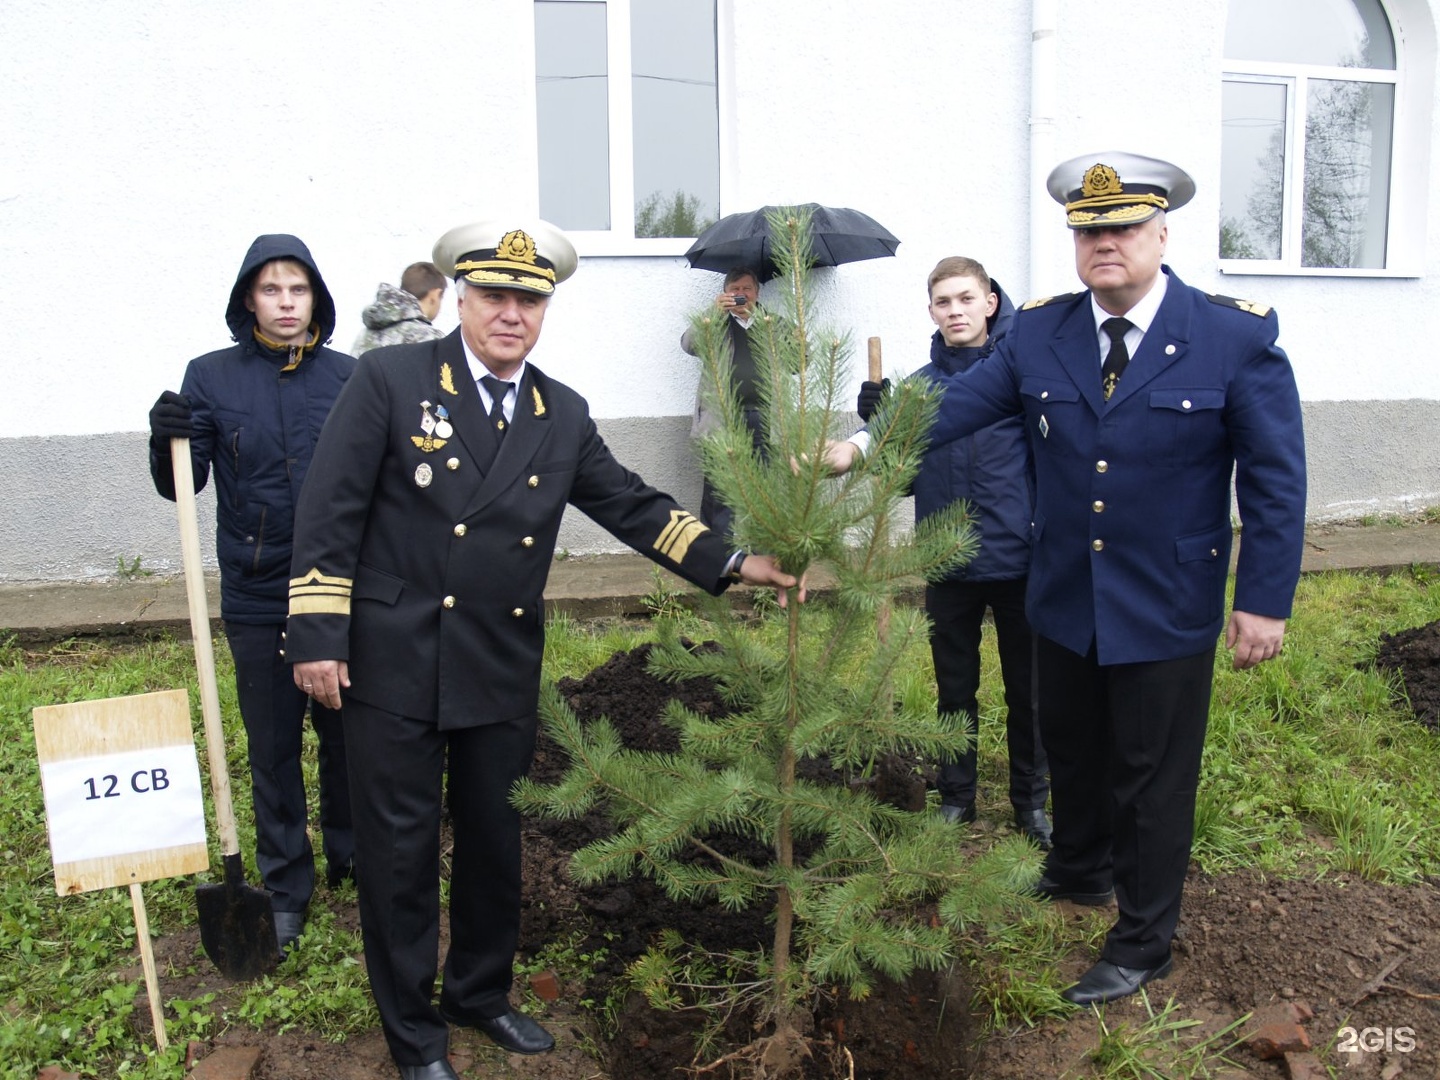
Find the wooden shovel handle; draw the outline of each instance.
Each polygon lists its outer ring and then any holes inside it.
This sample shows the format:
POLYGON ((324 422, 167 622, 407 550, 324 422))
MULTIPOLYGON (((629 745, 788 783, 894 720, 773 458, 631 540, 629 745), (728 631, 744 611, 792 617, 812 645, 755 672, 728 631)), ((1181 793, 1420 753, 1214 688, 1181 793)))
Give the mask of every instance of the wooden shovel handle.
POLYGON ((882 378, 881 351, 881 339, 877 336, 868 338, 868 380, 874 382, 880 382, 882 378))
POLYGON ((210 776, 222 854, 239 854, 239 841, 234 814, 220 709, 200 545, 198 517, 189 439, 171 439, 172 462, 181 539, 182 559, 198 675, 210 776))

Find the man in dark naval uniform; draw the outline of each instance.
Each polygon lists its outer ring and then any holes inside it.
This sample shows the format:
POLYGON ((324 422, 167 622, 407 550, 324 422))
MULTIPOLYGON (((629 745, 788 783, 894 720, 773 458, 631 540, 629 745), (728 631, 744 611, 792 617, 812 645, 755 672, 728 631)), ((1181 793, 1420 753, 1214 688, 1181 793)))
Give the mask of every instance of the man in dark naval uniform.
POLYGON ((440 1080, 456 1076, 446 1058, 449 1022, 476 1027, 509 1051, 538 1054, 554 1047, 551 1035, 508 1003, 519 926, 521 825, 507 797, 532 760, 543 645, 543 593, 564 509, 571 503, 644 555, 715 595, 733 580, 788 589, 797 583, 766 556, 737 554, 693 516, 616 461, 597 432, 584 398, 525 361, 539 336, 550 295, 577 267, 576 251, 562 232, 548 223, 499 220, 456 227, 437 242, 433 261, 455 275, 460 326, 442 340, 377 349, 362 358, 323 431, 300 503, 291 586, 287 652, 298 684, 322 703, 339 709, 343 690, 354 802, 360 910, 368 971, 389 1046, 404 1080, 440 1080), (445 771, 454 836, 449 946, 438 1010, 432 1002, 439 934, 439 835, 445 771))
MULTIPOLYGON (((1077 272, 1089 291, 1030 302, 990 358, 948 381, 932 440, 939 445, 1009 415, 1023 414, 1035 457, 1036 491, 1027 613, 1038 634, 1040 725, 1051 768, 1054 841, 1035 891, 1043 898, 1098 905, 1117 900, 1119 912, 1097 963, 1062 995, 1074 1004, 1106 1003, 1168 974, 1192 839, 1195 798, 1208 714, 1216 641, 1223 627, 1235 670, 1253 667, 1280 652, 1304 545, 1305 466, 1300 404, 1291 365, 1277 343, 1278 321, 1269 307, 1188 288, 1162 261, 1168 236, 1166 214, 1194 195, 1192 178, 1171 163, 1133 154, 1108 152, 1073 159, 1053 169, 1047 185, 1074 231, 1077 272), (1242 527, 1232 613, 1223 619, 1230 550, 1232 474, 1242 527)), ((850 441, 831 446, 831 464, 843 471, 860 451, 850 441)))

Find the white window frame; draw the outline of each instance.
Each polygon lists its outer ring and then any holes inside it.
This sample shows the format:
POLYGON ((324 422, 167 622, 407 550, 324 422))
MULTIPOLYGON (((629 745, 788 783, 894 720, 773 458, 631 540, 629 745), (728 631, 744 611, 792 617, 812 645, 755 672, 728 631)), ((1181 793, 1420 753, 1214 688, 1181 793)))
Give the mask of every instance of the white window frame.
MULTIPOLYGON (((693 237, 640 238, 634 236, 634 157, 631 64, 631 0, 571 0, 584 3, 600 3, 606 7, 610 220, 610 230, 566 230, 580 256, 680 256, 692 245, 693 237)), ((729 163, 734 160, 733 55, 733 0, 716 0, 717 97, 720 175, 720 214, 724 214, 735 181, 729 163)), ((533 77, 530 92, 535 94, 533 77)))
POLYGON ((1397 56, 1394 70, 1230 60, 1224 61, 1223 82, 1283 83, 1287 88, 1287 130, 1281 260, 1219 259, 1219 270, 1228 275, 1336 277, 1419 277, 1423 271, 1432 102, 1435 54, 1434 22, 1418 33, 1407 33, 1406 8, 1415 8, 1418 0, 1381 0, 1389 23, 1397 56), (1394 99, 1385 264, 1382 268, 1300 266, 1302 218, 1299 194, 1303 189, 1309 81, 1318 79, 1393 85, 1394 99))

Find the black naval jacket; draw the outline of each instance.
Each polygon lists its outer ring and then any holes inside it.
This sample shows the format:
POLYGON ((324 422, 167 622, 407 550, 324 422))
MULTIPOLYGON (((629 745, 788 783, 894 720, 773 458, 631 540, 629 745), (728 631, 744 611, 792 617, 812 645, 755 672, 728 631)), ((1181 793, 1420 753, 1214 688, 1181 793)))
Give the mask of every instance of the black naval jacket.
POLYGON ((325 424, 301 495, 296 522, 286 654, 291 663, 327 659, 348 660, 351 686, 345 693, 376 708, 414 718, 435 717, 440 729, 463 728, 533 716, 537 708, 544 634, 543 593, 566 503, 572 504, 634 549, 714 595, 725 590, 726 544, 667 495, 647 485, 610 455, 580 395, 527 363, 510 425, 488 474, 481 470, 492 432, 457 330, 441 340, 378 349, 363 356, 325 424), (446 422, 422 427, 424 416, 440 417, 446 422))

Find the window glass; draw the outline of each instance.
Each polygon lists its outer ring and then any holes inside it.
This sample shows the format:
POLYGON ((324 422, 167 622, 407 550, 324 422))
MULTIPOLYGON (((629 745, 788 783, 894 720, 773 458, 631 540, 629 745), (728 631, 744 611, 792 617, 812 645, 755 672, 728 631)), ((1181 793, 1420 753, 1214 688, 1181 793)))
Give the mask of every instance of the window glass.
POLYGON ((534 4, 535 21, 540 204, 541 216, 567 230, 609 230, 610 222, 608 96, 606 20, 607 4, 545 0, 534 4))
POLYGON ((1302 265, 1318 267, 1384 267, 1385 259, 1394 85, 1314 79, 1310 81, 1306 126, 1302 265))
POLYGON ((1229 59, 1283 62, 1323 66, 1339 66, 1395 69, 1395 44, 1380 0, 1305 0, 1300 5, 1293 0, 1232 0, 1228 15, 1224 55, 1229 59))
POLYGON ((637 236, 695 236, 719 216, 719 151, 714 0, 632 0, 631 24, 634 179, 637 236))
POLYGON ((1223 96, 1220 258, 1280 260, 1282 253, 1283 219, 1283 190, 1285 166, 1288 85, 1283 81, 1229 81, 1223 84, 1223 96))

